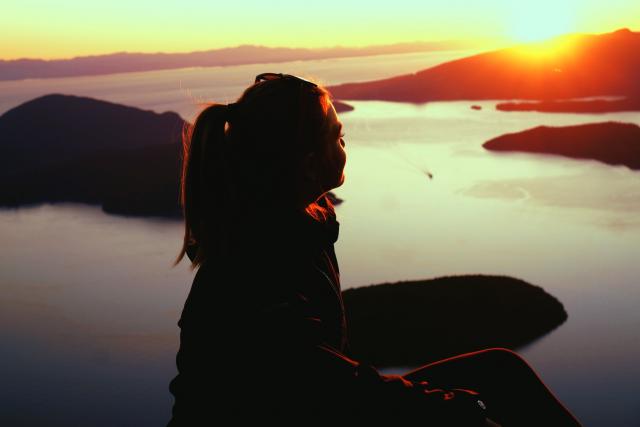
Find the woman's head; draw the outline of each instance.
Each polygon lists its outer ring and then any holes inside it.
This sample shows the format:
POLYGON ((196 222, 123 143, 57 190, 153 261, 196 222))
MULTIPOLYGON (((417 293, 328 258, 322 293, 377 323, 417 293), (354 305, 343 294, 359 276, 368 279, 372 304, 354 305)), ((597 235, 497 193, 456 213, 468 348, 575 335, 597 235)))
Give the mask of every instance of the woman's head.
POLYGON ((183 133, 183 154, 180 198, 185 219, 185 233, 183 247, 174 265, 183 258, 188 244, 198 242, 198 250, 191 267, 199 265, 209 256, 226 251, 235 225, 241 227, 279 213, 298 211, 303 212, 321 221, 331 214, 315 202, 328 191, 341 185, 344 180, 343 171, 346 159, 339 128, 341 124, 333 107, 330 93, 320 85, 285 75, 285 77, 259 81, 247 88, 230 110, 225 104, 211 103, 200 111, 193 124, 187 124, 183 133))

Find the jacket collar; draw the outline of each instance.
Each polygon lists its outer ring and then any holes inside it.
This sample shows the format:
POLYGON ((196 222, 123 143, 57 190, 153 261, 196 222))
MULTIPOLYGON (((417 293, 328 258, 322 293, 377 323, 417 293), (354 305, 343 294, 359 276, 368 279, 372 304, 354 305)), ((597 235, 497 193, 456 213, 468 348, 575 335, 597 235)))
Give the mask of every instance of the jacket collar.
POLYGON ((336 218, 335 213, 331 212, 327 220, 325 221, 318 221, 306 214, 298 214, 294 216, 291 223, 293 231, 299 233, 297 237, 305 238, 322 246, 333 244, 337 241, 339 234, 339 223, 336 218))
POLYGON ((286 249, 307 248, 313 251, 321 250, 333 244, 338 240, 340 223, 336 219, 335 211, 327 206, 322 197, 318 203, 327 209, 329 214, 326 221, 317 221, 305 212, 288 212, 285 214, 280 214, 271 221, 267 220, 265 224, 257 224, 258 228, 266 233, 263 237, 265 243, 269 245, 282 245, 286 249))
MULTIPOLYGON (((303 247, 309 248, 313 250, 320 250, 332 245, 338 240, 340 223, 336 218, 335 211, 327 204, 326 195, 318 200, 318 204, 328 210, 329 215, 326 221, 322 222, 314 219, 304 212, 292 212, 280 213, 257 219, 253 225, 244 230, 242 234, 251 236, 249 239, 261 241, 269 246, 274 245, 289 246, 289 249, 303 247)), ((194 259, 198 244, 187 246, 187 254, 190 259, 194 259)))

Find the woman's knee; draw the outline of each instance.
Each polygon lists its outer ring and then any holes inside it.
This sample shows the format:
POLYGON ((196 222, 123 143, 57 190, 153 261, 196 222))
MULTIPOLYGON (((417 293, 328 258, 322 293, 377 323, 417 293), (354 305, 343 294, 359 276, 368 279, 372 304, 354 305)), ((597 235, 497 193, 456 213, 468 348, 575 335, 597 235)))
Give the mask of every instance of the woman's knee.
POLYGON ((462 354, 437 361, 414 370, 404 375, 404 377, 413 380, 421 379, 425 378, 429 379, 450 378, 456 375, 470 376, 483 375, 488 375, 495 378, 500 372, 513 376, 524 373, 529 374, 533 371, 527 362, 516 352, 506 348, 498 347, 493 347, 462 354))
POLYGON ((477 356, 485 359, 492 365, 500 367, 526 369, 531 371, 533 370, 527 361, 520 355, 516 352, 507 348, 499 347, 492 347, 477 352, 477 356))

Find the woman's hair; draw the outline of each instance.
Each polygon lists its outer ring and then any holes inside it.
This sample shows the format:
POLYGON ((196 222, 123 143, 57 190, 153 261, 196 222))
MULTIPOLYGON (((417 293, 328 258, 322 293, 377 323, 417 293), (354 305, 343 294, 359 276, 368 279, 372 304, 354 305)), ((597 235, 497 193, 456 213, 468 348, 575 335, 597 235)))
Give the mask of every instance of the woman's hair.
MULTIPOLYGON (((192 124, 185 122, 182 135, 183 149, 180 189, 180 200, 185 222, 183 246, 173 265, 177 265, 187 252, 189 246, 196 245, 197 251, 192 260, 191 270, 201 265, 207 258, 227 253, 235 229, 278 213, 295 210, 299 196, 302 160, 309 152, 322 152, 326 147, 326 121, 331 102, 331 93, 319 84, 315 87, 290 78, 281 78, 258 82, 247 88, 234 105, 233 115, 229 118, 226 104, 209 103, 201 110, 192 124)), ((314 201, 305 208, 305 213, 317 221, 325 221, 334 208, 328 197, 324 196, 326 208, 314 201)))

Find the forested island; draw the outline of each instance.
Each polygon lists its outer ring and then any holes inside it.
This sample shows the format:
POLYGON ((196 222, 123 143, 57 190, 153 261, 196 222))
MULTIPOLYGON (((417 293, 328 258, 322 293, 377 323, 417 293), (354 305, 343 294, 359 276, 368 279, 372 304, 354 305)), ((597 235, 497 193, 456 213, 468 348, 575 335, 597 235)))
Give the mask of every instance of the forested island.
POLYGON ((567 100, 549 101, 527 102, 513 102, 497 103, 496 109, 502 111, 535 111, 549 113, 600 113, 617 112, 640 111, 640 97, 629 97, 619 100, 567 100))
POLYGON ((568 316, 562 303, 540 287, 512 277, 487 275, 463 275, 442 277, 434 279, 377 284, 343 291, 352 356, 378 367, 403 366, 417 366, 458 354, 491 347, 521 348, 553 330, 566 321, 568 316))
POLYGON ((482 147, 492 151, 511 151, 559 155, 579 159, 593 159, 611 165, 622 165, 635 170, 640 169, 640 126, 630 123, 605 122, 559 127, 541 126, 515 133, 506 134, 492 139, 484 143, 482 147))

